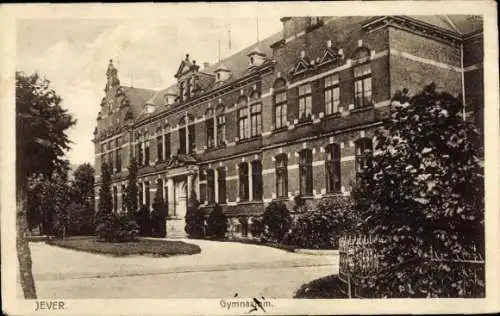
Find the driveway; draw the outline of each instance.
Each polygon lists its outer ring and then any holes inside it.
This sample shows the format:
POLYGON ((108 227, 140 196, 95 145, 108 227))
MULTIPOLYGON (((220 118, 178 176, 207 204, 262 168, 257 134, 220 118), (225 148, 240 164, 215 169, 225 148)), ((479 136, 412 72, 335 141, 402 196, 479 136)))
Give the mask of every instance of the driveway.
POLYGON ((160 258, 142 256, 122 257, 112 257, 65 249, 41 243, 31 243, 34 275, 39 298, 215 298, 232 297, 236 292, 241 297, 291 298, 301 285, 312 280, 336 273, 338 269, 338 255, 316 255, 292 253, 269 247, 237 243, 200 240, 185 240, 186 242, 199 245, 202 250, 200 254, 160 258))

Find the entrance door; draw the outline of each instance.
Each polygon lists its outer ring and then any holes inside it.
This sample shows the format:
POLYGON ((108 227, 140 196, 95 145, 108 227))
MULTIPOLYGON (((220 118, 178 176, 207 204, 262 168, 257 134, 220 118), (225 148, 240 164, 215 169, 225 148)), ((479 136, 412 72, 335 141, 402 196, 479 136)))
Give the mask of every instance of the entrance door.
POLYGON ((176 180, 175 195, 175 216, 178 218, 184 219, 187 209, 187 184, 185 180, 176 180))

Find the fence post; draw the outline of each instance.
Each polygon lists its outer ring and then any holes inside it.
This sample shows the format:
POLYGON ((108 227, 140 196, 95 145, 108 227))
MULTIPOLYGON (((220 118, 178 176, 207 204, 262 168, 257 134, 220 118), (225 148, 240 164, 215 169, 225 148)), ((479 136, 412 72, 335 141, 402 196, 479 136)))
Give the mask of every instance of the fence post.
POLYGON ((351 280, 350 273, 348 273, 347 276, 348 294, 348 298, 350 299, 352 298, 351 293, 351 280))

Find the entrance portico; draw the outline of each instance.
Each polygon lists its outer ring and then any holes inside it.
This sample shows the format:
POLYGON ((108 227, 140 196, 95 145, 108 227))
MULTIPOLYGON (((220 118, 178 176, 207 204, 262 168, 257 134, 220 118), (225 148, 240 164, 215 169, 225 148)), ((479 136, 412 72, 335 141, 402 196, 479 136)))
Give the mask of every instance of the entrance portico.
POLYGON ((182 238, 186 237, 185 229, 185 218, 190 201, 198 196, 197 188, 198 174, 198 169, 193 158, 189 156, 181 157, 177 157, 171 161, 167 168, 167 194, 168 208, 167 231, 167 237, 172 238, 182 238))

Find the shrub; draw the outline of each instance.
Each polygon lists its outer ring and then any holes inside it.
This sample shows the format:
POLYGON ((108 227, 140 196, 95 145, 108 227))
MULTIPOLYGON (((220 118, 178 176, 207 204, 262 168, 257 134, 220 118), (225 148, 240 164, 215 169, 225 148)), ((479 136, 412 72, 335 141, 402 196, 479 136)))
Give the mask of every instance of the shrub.
POLYGON ((100 241, 109 242, 126 242, 135 240, 137 235, 139 231, 138 225, 127 216, 123 214, 118 215, 114 213, 107 213, 103 218, 101 222, 99 222, 96 228, 96 232, 100 241))
POLYGON ((219 204, 216 204, 213 209, 208 218, 207 223, 207 235, 211 237, 224 238, 227 231, 227 219, 219 204))
POLYGON ((185 227, 185 231, 189 237, 194 238, 199 238, 203 237, 204 233, 204 224, 205 218, 203 212, 199 208, 199 202, 193 198, 189 203, 186 214, 185 221, 186 223, 185 227))
POLYGON ((262 224, 262 220, 257 218, 254 218, 251 225, 250 226, 250 233, 251 233, 253 237, 257 237, 261 236, 264 231, 264 225, 262 224))
POLYGON ((274 241, 281 242, 286 233, 288 232, 291 226, 291 217, 286 205, 280 202, 271 202, 266 208, 262 219, 262 223, 264 226, 264 238, 273 240, 274 241))
POLYGON ((95 230, 94 219, 94 211, 91 207, 80 204, 79 203, 71 202, 66 209, 69 218, 67 235, 89 235, 93 234, 95 230))
POLYGON ((342 197, 340 196, 321 200, 316 207, 316 209, 303 212, 297 215, 296 219, 292 225, 292 230, 284 242, 301 248, 325 249, 338 248, 338 239, 343 233, 352 231, 357 221, 354 216, 352 200, 348 197, 342 197))

